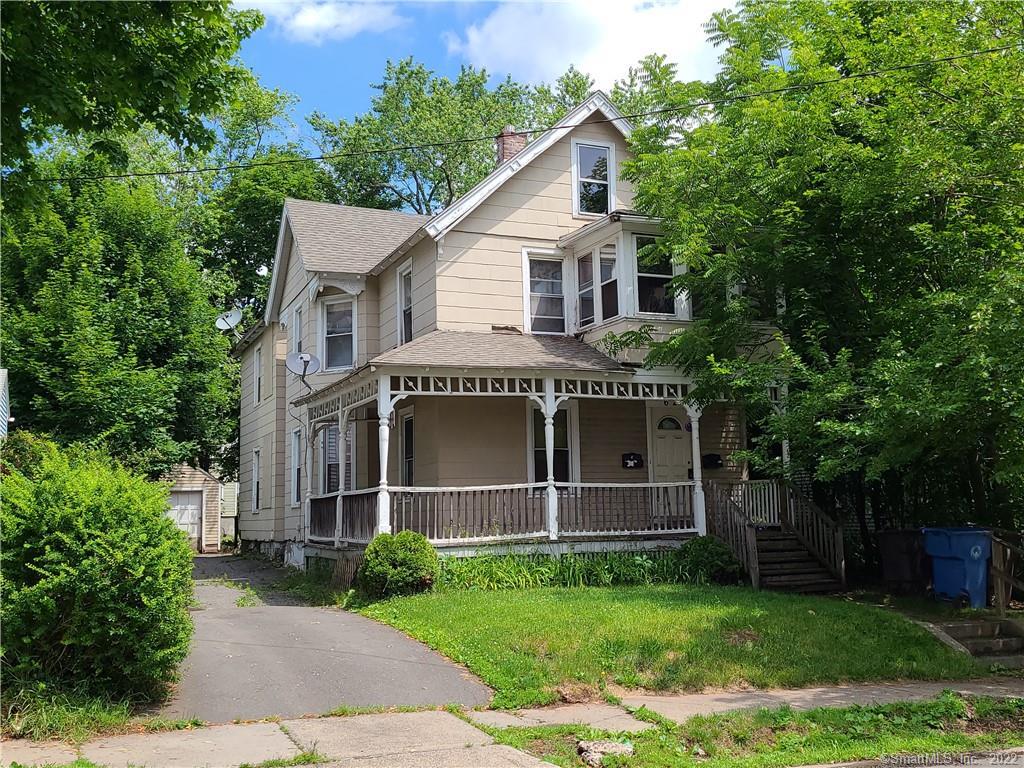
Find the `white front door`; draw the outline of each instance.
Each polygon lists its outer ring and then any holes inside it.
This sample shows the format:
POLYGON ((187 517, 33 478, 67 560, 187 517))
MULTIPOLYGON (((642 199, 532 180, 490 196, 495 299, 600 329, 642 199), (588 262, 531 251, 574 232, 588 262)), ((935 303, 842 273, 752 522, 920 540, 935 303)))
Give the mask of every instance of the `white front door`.
POLYGON ((168 514, 179 528, 185 531, 190 539, 199 549, 200 525, 201 527, 203 495, 202 491, 172 491, 170 495, 170 508, 168 514))
POLYGON ((689 422, 684 408, 679 407, 658 407, 650 409, 651 448, 652 454, 650 458, 651 482, 684 482, 690 479, 692 468, 692 446, 690 433, 687 429, 689 422))

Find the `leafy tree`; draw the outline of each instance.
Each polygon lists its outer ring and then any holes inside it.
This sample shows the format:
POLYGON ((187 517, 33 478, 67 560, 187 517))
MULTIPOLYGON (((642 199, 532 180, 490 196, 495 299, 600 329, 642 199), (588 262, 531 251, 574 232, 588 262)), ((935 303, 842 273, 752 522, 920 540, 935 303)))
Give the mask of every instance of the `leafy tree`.
POLYGON ((536 110, 553 109, 554 92, 548 91, 541 107, 535 106, 533 90, 506 78, 490 89, 486 71, 464 66, 454 80, 436 75, 410 58, 396 63, 389 61, 370 110, 352 120, 333 122, 318 112, 309 118, 324 154, 363 153, 328 160, 341 200, 347 204, 389 209, 404 209, 427 215, 443 209, 483 178, 495 165, 494 143, 481 141, 390 152, 375 152, 387 148, 442 143, 465 137, 497 136, 507 124, 519 127, 532 126, 536 110))
MULTIPOLYGON (((37 188, 33 195, 13 195, 16 203, 5 212, 3 232, 5 302, 2 317, 2 340, 10 368, 11 406, 22 427, 52 434, 64 442, 91 441, 103 444, 112 455, 154 474, 183 459, 196 459, 208 467, 230 435, 232 415, 237 408, 235 367, 227 357, 228 341, 213 326, 220 290, 184 251, 176 212, 161 204, 155 181, 64 182, 37 188)), ((54 160, 41 161, 49 176, 81 176, 106 170, 105 165, 60 150, 54 160)))
POLYGON ((814 472, 823 503, 856 509, 865 534, 868 506, 877 520, 901 524, 968 520, 1011 527, 1024 525, 1024 328, 1020 298, 1024 293, 1024 56, 1019 45, 1006 50, 817 86, 812 82, 1003 46, 1024 38, 1024 6, 1019 2, 873 3, 749 2, 712 17, 711 39, 723 47, 721 73, 713 83, 660 85, 658 98, 679 109, 634 133, 636 155, 627 172, 636 182, 638 206, 666 220, 667 235, 661 247, 691 270, 679 283, 700 298, 705 314, 692 328, 654 346, 650 361, 676 364, 696 378, 696 398, 709 400, 723 390, 747 402, 766 434, 756 456, 767 463, 767 445, 788 438, 795 468, 814 472), (776 413, 765 394, 771 385, 789 380, 784 412, 776 413), (759 320, 773 314, 780 296, 784 301, 775 338, 759 320), (710 109, 689 107, 694 100, 741 97, 710 109), (759 96, 745 96, 792 86, 794 90, 759 96))
POLYGON ((228 0, 199 0, 192 2, 65 3, 36 0, 6 5, 0 38, 3 90, 0 125, 4 166, 27 160, 32 146, 48 139, 55 128, 74 135, 83 132, 134 131, 148 124, 179 142, 206 148, 213 146, 214 134, 202 118, 214 110, 242 73, 232 61, 242 41, 263 22, 258 12, 231 10, 228 0))

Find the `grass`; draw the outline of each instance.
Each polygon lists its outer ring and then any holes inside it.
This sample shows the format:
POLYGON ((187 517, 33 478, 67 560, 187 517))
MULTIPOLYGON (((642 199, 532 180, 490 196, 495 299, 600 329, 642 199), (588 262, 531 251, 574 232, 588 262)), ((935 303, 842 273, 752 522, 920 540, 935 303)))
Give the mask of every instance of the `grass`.
POLYGON ((137 703, 131 700, 98 696, 75 690, 62 690, 56 687, 36 688, 25 686, 13 691, 8 687, 4 690, 2 733, 5 738, 25 738, 35 740, 58 740, 74 743, 81 743, 96 736, 133 732, 151 732, 187 729, 204 726, 203 721, 196 719, 171 719, 159 716, 144 718, 137 717, 137 703))
POLYGON ((304 751, 299 754, 289 758, 280 758, 270 759, 256 764, 244 763, 238 768, 289 768, 293 766, 313 765, 328 762, 328 758, 314 751, 304 751))
POLYGON ((659 690, 699 690, 709 687, 789 687, 850 681, 966 678, 981 672, 974 661, 945 647, 922 628, 893 613, 848 601, 761 592, 736 587, 660 586, 567 589, 556 588, 501 592, 447 591, 394 599, 361 608, 363 614, 397 627, 470 668, 496 691, 493 707, 510 708, 556 702, 566 686, 585 689, 574 694, 595 697, 608 685, 659 690))
POLYGON ((236 607, 253 607, 265 604, 264 603, 257 591, 249 583, 238 587, 242 593, 235 601, 236 607))
POLYGON ((498 742, 527 751, 556 765, 574 768, 583 764, 576 755, 577 739, 606 738, 631 742, 635 753, 627 758, 606 757, 604 765, 680 768, 699 764, 705 768, 769 768, 877 758, 896 755, 948 754, 1024 745, 1024 701, 961 696, 947 692, 930 701, 847 708, 822 708, 799 713, 789 708, 765 709, 693 718, 678 726, 660 719, 656 728, 627 737, 576 726, 488 729, 498 742))
POLYGON ((288 568, 279 580, 274 583, 270 589, 274 591, 289 594, 307 605, 345 607, 350 605, 355 594, 354 590, 341 588, 333 585, 330 572, 323 568, 314 568, 304 571, 288 568))

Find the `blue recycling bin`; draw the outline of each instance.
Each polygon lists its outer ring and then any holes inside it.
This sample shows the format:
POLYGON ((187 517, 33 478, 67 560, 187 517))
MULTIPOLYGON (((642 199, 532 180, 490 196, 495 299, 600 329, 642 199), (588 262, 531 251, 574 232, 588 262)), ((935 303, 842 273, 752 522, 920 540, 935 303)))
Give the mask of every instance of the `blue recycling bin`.
POLYGON ((922 528, 926 553, 932 558, 934 592, 939 596, 953 601, 967 597, 972 608, 983 608, 987 602, 987 586, 988 562, 991 555, 990 531, 976 528, 922 528))

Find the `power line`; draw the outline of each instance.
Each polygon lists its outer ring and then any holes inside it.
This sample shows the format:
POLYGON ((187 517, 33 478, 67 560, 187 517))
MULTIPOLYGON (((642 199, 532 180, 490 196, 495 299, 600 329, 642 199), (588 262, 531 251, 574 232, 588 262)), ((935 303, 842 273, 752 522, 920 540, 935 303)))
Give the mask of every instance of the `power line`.
MULTIPOLYGON (((52 183, 186 175, 333 160, 337 159, 431 149, 494 141, 495 135, 462 138, 422 144, 400 145, 373 149, 291 158, 159 171, 131 172, 85 176, 45 177, 34 180, 38 182, 52 183)), ((625 115, 620 117, 589 121, 592 123, 611 123, 684 111, 823 86, 851 80, 857 80, 1000 52, 1020 47, 1021 41, 1012 44, 890 67, 843 75, 832 78, 791 85, 745 94, 740 94, 625 115)), ((521 132, 535 135, 559 130, 558 125, 521 132)))

